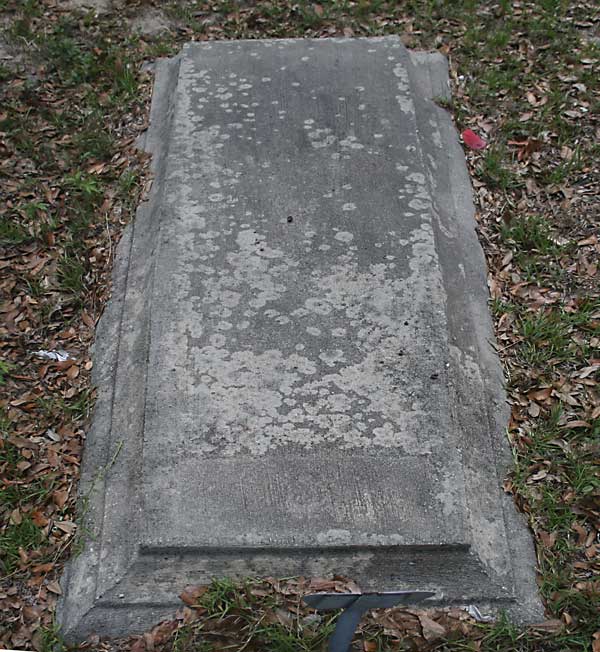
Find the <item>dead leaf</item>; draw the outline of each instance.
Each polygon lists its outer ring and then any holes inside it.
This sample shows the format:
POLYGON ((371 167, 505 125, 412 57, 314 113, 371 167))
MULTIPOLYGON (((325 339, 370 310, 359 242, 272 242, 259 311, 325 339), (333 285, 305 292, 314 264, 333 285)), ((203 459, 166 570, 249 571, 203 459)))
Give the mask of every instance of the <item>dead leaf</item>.
POLYGON ((87 168, 87 172, 90 174, 101 174, 106 167, 106 163, 96 163, 87 168))
POLYGON ((584 545, 588 535, 588 531, 579 523, 575 521, 572 526, 572 530, 573 530, 578 534, 576 543, 579 547, 584 545))
POLYGON ((87 326, 91 328, 95 326, 95 322, 93 318, 91 317, 87 311, 83 311, 81 316, 83 321, 87 326))
POLYGON ((42 613, 42 607, 37 607, 26 605, 22 609, 22 613, 26 621, 34 621, 39 619, 42 613))
POLYGON ((52 582, 48 583, 46 586, 49 591, 57 595, 62 595, 62 590, 57 580, 52 582))
POLYGON ((71 521, 57 521, 54 523, 55 527, 69 535, 73 534, 77 528, 77 524, 71 521))
POLYGON ((417 614, 422 630, 423 636, 429 643, 443 638, 446 634, 446 630, 442 625, 425 615, 417 614))
POLYGON ((55 490, 52 495, 54 503, 60 508, 64 507, 64 506, 68 499, 69 494, 67 490, 55 490))
POLYGON ((30 515, 32 522, 39 527, 43 528, 47 525, 49 521, 42 511, 38 509, 31 511, 30 515))
POLYGON ((555 545, 557 537, 557 533, 553 532, 549 533, 543 530, 538 530, 538 534, 543 542, 544 546, 550 549, 555 545))
POLYGON ((66 376, 71 380, 72 380, 76 379, 79 375, 80 371, 78 366, 74 364, 74 365, 70 366, 66 373, 66 376))
POLYGON ((590 423, 586 421, 580 420, 575 420, 565 423, 562 427, 566 429, 585 428, 590 428, 592 427, 590 423))
POLYGON ((146 643, 144 636, 138 636, 130 648, 130 652, 147 652, 146 643))
POLYGON ((310 582, 310 588, 315 591, 330 591, 335 589, 335 583, 333 580, 329 580, 322 578, 313 578, 310 582))
POLYGON ((577 245, 581 247, 581 246, 594 245, 598 243, 597 235, 593 235, 588 238, 581 240, 577 242, 577 245))
POLYGON ((545 469, 541 469, 541 470, 532 475, 527 479, 527 483, 534 482, 544 479, 548 474, 548 471, 545 469))
POLYGON ((185 588, 179 596, 180 599, 187 605, 191 607, 198 606, 200 598, 208 591, 208 586, 201 585, 197 586, 190 585, 185 587, 185 588))
POLYGON ((31 572, 34 574, 46 574, 50 572, 54 568, 55 564, 51 562, 47 562, 49 563, 39 564, 32 567, 31 572))
POLYGON ((530 628, 538 631, 542 631, 551 633, 555 633, 562 630, 564 626, 562 621, 558 619, 550 619, 548 620, 530 625, 530 628))
POLYGON ((540 402, 546 401, 551 395, 552 391, 552 387, 549 387, 542 389, 528 392, 527 395, 530 399, 540 402))
POLYGON ((580 370, 578 374, 577 374, 579 378, 585 378, 598 371, 600 371, 600 365, 598 365, 594 364, 594 365, 587 366, 580 370))

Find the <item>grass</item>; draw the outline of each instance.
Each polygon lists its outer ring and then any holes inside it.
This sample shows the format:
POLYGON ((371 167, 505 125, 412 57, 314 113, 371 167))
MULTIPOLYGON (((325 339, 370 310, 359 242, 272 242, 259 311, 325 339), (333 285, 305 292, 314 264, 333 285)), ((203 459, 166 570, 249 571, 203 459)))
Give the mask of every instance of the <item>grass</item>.
POLYGON ((88 388, 84 388, 67 402, 63 404, 63 410, 70 415, 74 421, 86 421, 91 415, 94 403, 94 393, 92 389, 88 388))
POLYGON ((80 421, 85 421, 90 415, 92 411, 94 403, 94 391, 90 388, 86 387, 66 401, 63 397, 45 398, 41 397, 37 399, 37 404, 41 413, 50 418, 58 412, 66 415, 75 422, 80 421))
POLYGON ((80 153, 80 163, 84 165, 87 161, 102 160, 109 160, 115 151, 115 140, 113 136, 105 131, 97 129, 97 123, 102 121, 103 117, 101 112, 95 111, 88 116, 87 120, 87 124, 77 135, 74 140, 74 144, 80 153))
POLYGON ((4 246, 19 245, 31 239, 31 236, 25 224, 23 224, 10 217, 7 217, 0 222, 0 246, 4 246))
POLYGON ((98 179, 89 174, 79 171, 65 178, 66 187, 70 189, 71 192, 89 202, 92 203, 100 196, 102 191, 98 179))
POLYGON ((302 636, 298 636, 298 632, 288 627, 278 624, 274 624, 256 628, 254 635, 260 640, 262 648, 271 652, 308 652, 319 651, 323 649, 324 645, 332 631, 333 627, 324 627, 320 628, 316 631, 311 630, 304 632, 302 636))
POLYGON ((489 188, 507 191, 515 188, 519 183, 517 176, 510 169, 506 160, 506 154, 501 151, 498 147, 492 146, 486 149, 481 162, 480 169, 480 173, 481 177, 489 188))
POLYGON ((547 219, 539 215, 530 215, 511 220, 509 224, 504 224, 501 231, 504 239, 507 240, 511 249, 519 254, 533 252, 540 255, 555 255, 561 252, 561 248, 557 245, 552 233, 550 225, 547 219))
POLYGON ((246 608, 248 604, 246 597, 235 582, 227 578, 213 580, 209 591, 201 598, 200 605, 208 611, 211 616, 220 619, 224 619, 234 608, 246 608))
POLYGON ((67 652, 70 648, 65 643, 60 634, 59 626, 54 622, 47 627, 42 627, 40 631, 39 642, 39 652, 67 652))
POLYGON ((572 587, 577 584, 579 572, 576 565, 580 558, 580 547, 577 543, 577 532, 574 528, 578 521, 577 505, 585 505, 587 500, 593 499, 600 491, 600 464, 594 452, 595 433, 600 430, 600 420, 593 421, 589 431, 580 428, 570 429, 562 425, 562 411, 555 407, 549 416, 540 420, 529 434, 530 442, 528 446, 519 450, 513 480, 519 493, 527 498, 534 529, 553 534, 552 543, 543 547, 538 555, 540 566, 540 590, 554 614, 558 616, 566 612, 578 619, 579 635, 571 638, 589 642, 597 624, 600 598, 597 594, 583 595, 572 587), (568 491, 573 493, 573 498, 566 502, 563 495, 568 491))
MULTIPOLYGON (((36 69, 36 75, 24 75, 16 86, 10 85, 16 74, 3 67, 0 72, 1 92, 0 126, 2 146, 6 145, 1 195, 0 246, 6 247, 23 270, 13 275, 15 292, 34 314, 20 344, 30 351, 42 348, 61 348, 63 334, 76 327, 82 344, 87 336, 79 330, 82 309, 93 310, 86 301, 98 288, 90 283, 103 275, 96 247, 112 246, 117 218, 99 214, 112 175, 90 174, 90 165, 110 162, 124 133, 121 123, 114 120, 115 111, 129 111, 140 102, 137 63, 129 54, 137 39, 129 37, 115 44, 109 34, 103 37, 94 21, 67 13, 55 20, 46 20, 42 3, 29 1, 16 4, 9 0, 0 10, 15 11, 8 35, 16 48, 26 43, 36 69), (41 272, 30 271, 28 253, 33 252, 49 263, 41 272)), ((49 560, 56 564, 68 549, 64 535, 42 525, 62 514, 54 503, 53 492, 71 486, 76 475, 81 426, 90 416, 94 396, 83 369, 78 380, 65 387, 63 378, 52 366, 42 382, 36 364, 9 346, 0 366, 0 429, 0 574, 21 580, 28 577, 30 565, 49 560), (54 445, 58 465, 36 474, 29 472, 43 462, 49 441, 42 436, 46 429, 64 432, 54 445), (10 438, 24 427, 28 418, 36 425, 37 449, 17 449, 10 438), (25 394, 33 390, 27 413, 7 406, 5 396, 25 394), (37 377, 38 381, 26 389, 28 381, 37 377)), ((132 183, 124 216, 135 205, 137 186, 132 183)), ((135 156, 126 167, 139 179, 135 156)), ((45 629, 50 647, 52 627, 45 629)), ((6 631, 3 622, 0 631, 1 642, 6 631)))
POLYGON ((557 358, 571 359, 572 354, 570 346, 571 342, 569 336, 570 331, 568 321, 563 319, 560 311, 550 311, 546 313, 538 313, 524 317, 521 322, 521 332, 523 340, 520 353, 525 363, 534 366, 540 366, 557 358))
MULTIPOLYGON (((165 648, 172 652, 213 651, 217 643, 231 649, 239 648, 269 652, 322 652, 335 626, 336 614, 306 620, 305 609, 295 607, 300 597, 277 596, 269 586, 259 580, 248 579, 240 583, 225 579, 213 581, 198 601, 197 607, 203 614, 202 620, 177 629, 165 648), (234 640, 240 641, 236 646, 234 640)), ((380 640, 380 632, 370 632, 371 640, 380 640)))
MULTIPOLYGON (((0 512, 10 514, 10 520, 4 529, 0 533, 0 549, 3 553, 0 557, 0 576, 12 574, 18 567, 21 558, 20 551, 29 552, 37 549, 44 541, 44 535, 39 526, 34 523, 31 517, 27 512, 28 507, 31 503, 48 494, 51 489, 42 479, 25 485, 17 483, 4 487, 0 492, 0 512)), ((13 476, 23 478, 23 473, 19 470, 22 463, 29 463, 17 447, 10 443, 4 436, 0 441, 0 473, 12 472, 13 476)))
POLYGON ((542 367, 550 361, 559 362, 575 365, 579 364, 584 365, 591 356, 594 348, 589 344, 589 337, 579 337, 575 338, 575 334, 591 335, 597 331, 597 325, 596 316, 600 307, 598 300, 584 300, 575 311, 567 311, 561 308, 554 308, 524 315, 520 320, 519 325, 521 337, 521 343, 519 353, 525 363, 535 367, 542 367))
POLYGON ((86 290, 86 284, 85 277, 86 273, 85 266, 77 256, 66 253, 59 262, 58 269, 58 279, 62 293, 71 294, 76 301, 86 290))
POLYGON ((0 533, 0 576, 10 574, 17 570, 22 559, 21 555, 40 549, 46 537, 40 526, 35 523, 31 515, 33 505, 44 501, 51 493, 55 485, 51 477, 37 479, 31 482, 22 483, 26 476, 22 465, 30 465, 30 449, 24 449, 25 453, 6 438, 11 424, 5 416, 0 423, 2 434, 0 441, 0 476, 10 475, 15 479, 14 483, 0 489, 0 513, 10 514, 9 521, 0 533))
POLYGON ((0 534, 0 550, 2 550, 2 556, 0 559, 0 573, 3 575, 9 575, 18 569, 21 558, 20 550, 26 554, 36 550, 45 542, 45 536, 40 527, 36 525, 29 516, 25 515, 19 524, 8 524, 0 534))
POLYGON ((0 359, 0 385, 3 385, 5 382, 5 376, 9 375, 14 366, 9 362, 0 359))

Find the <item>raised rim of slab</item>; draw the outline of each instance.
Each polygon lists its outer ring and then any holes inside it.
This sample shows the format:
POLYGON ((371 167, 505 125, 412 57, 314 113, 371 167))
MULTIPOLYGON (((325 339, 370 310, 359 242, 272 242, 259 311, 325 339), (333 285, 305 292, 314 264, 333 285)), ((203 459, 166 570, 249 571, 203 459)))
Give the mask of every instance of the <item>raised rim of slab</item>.
MULTIPOLYGON (((476 224, 470 177, 455 127, 447 111, 432 102, 430 108, 447 149, 437 145, 435 156, 448 177, 430 178, 438 200, 439 229, 437 235, 440 248, 459 245, 461 264, 442 267, 448 290, 448 316, 469 315, 476 341, 476 367, 469 363, 474 353, 471 349, 472 335, 456 324, 452 330, 457 339, 452 360, 454 377, 467 376, 463 383, 455 383, 456 389, 481 387, 483 394, 461 392, 457 404, 470 407, 458 417, 463 420, 465 432, 481 432, 477 425, 487 412, 490 448, 486 449, 484 440, 475 448, 465 441, 464 454, 470 457, 469 469, 475 474, 483 472, 477 456, 482 449, 491 456, 497 473, 497 504, 501 507, 512 568, 515 606, 507 610, 516 622, 534 622, 543 616, 543 609, 536 582, 536 556, 526 517, 517 511, 513 498, 502 490, 502 480, 512 468, 513 461, 506 433, 510 415, 508 401, 497 399, 505 396, 505 378, 495 347, 495 334, 489 307, 489 294, 487 288, 487 263, 475 229, 476 224), (459 290, 466 286, 472 289, 468 294, 459 290), (479 412, 481 405, 487 406, 483 414, 479 412), (468 378, 474 372, 481 378, 468 378)), ((427 73, 422 78, 424 96, 431 99, 450 99, 447 60, 439 53, 413 52, 411 56, 416 67, 427 73)), ((480 539, 479 546, 484 547, 489 536, 488 530, 475 526, 476 519, 485 524, 488 507, 481 496, 471 496, 473 536, 480 539)), ((446 261, 452 260, 452 255, 441 257, 446 261)), ((422 125, 426 128, 423 114, 422 125)))
MULTIPOLYGON (((287 574, 322 575, 335 570, 353 570, 364 588, 386 589, 412 588, 437 590, 439 605, 474 603, 483 611, 507 610, 517 622, 538 621, 543 613, 535 582, 535 560, 531 539, 523 518, 516 511, 512 499, 502 492, 501 481, 511 460, 505 434, 509 411, 504 401, 503 374, 493 347, 494 335, 487 303, 484 256, 476 235, 470 181, 457 135, 449 115, 431 101, 420 98, 417 114, 421 146, 436 174, 429 179, 437 221, 436 246, 455 253, 443 257, 442 271, 448 293, 447 315, 451 337, 450 374, 457 412, 453 417, 466 437, 459 450, 465 466, 471 546, 335 546, 303 545, 296 548, 232 547, 187 547, 139 546, 135 522, 141 510, 136 497, 136 447, 121 450, 122 440, 142 442, 144 401, 130 401, 145 384, 149 315, 145 297, 152 280, 152 253, 161 207, 161 192, 180 60, 188 48, 203 46, 189 43, 178 57, 157 62, 150 128, 141 145, 153 155, 154 186, 149 201, 139 207, 135 222, 126 229, 118 248, 113 275, 113 296, 98 326, 95 354, 94 383, 99 388, 94 418, 85 448, 81 492, 86 501, 89 538, 82 553, 68 564, 62 583, 64 589, 58 615, 67 640, 80 640, 94 631, 108 630, 114 635, 140 631, 172 613, 178 605, 177 594, 187 583, 202 583, 212 576, 282 575, 287 574), (495 579, 483 570, 482 558, 488 568, 498 566, 495 579), (104 523, 105 512, 111 512, 111 523, 104 523), (109 480, 113 491, 105 492, 109 480)), ((439 54, 412 52, 412 83, 419 86, 425 99, 449 96, 446 60, 439 54)))

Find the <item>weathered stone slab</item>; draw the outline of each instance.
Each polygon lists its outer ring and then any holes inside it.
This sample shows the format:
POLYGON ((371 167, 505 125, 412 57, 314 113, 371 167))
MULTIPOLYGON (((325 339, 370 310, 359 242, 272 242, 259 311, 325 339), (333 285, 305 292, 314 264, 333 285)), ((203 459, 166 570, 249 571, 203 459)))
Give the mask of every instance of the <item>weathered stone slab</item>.
POLYGON ((147 148, 153 152, 156 177, 153 195, 120 245, 113 298, 99 329, 96 350, 98 404, 86 450, 84 474, 89 486, 100 469, 90 499, 90 518, 96 537, 68 569, 61 615, 66 634, 76 639, 93 631, 117 633, 143 627, 173 608, 182 587, 217 575, 346 573, 371 589, 416 588, 437 590, 439 604, 476 602, 481 608, 513 608, 523 620, 539 617, 529 537, 500 489, 506 419, 501 371, 492 349, 483 256, 475 235, 468 175, 450 118, 429 99, 448 94, 444 60, 437 55, 409 54, 396 37, 392 38, 221 42, 188 45, 178 58, 159 63, 147 148))

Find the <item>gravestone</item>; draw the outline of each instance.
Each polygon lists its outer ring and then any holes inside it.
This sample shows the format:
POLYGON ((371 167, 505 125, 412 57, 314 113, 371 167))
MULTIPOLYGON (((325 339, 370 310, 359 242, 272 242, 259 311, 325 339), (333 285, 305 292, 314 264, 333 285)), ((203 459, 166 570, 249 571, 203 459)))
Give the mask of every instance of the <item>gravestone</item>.
POLYGON ((535 590, 534 559, 527 529, 500 488, 509 455, 503 438, 508 416, 488 308, 484 258, 476 236, 468 172, 451 118, 432 99, 449 96, 445 60, 439 54, 409 53, 395 36, 382 38, 189 43, 177 58, 158 62, 150 126, 143 145, 152 152, 155 177, 152 194, 122 238, 115 264, 113 296, 98 328, 94 357, 98 400, 85 451, 82 492, 87 496, 90 538, 66 571, 60 617, 66 637, 76 640, 95 632, 112 635, 141 630, 175 610, 182 587, 220 577, 346 574, 369 590, 432 589, 439 605, 475 604, 482 610, 506 609, 521 621, 538 619, 541 613, 535 590))

